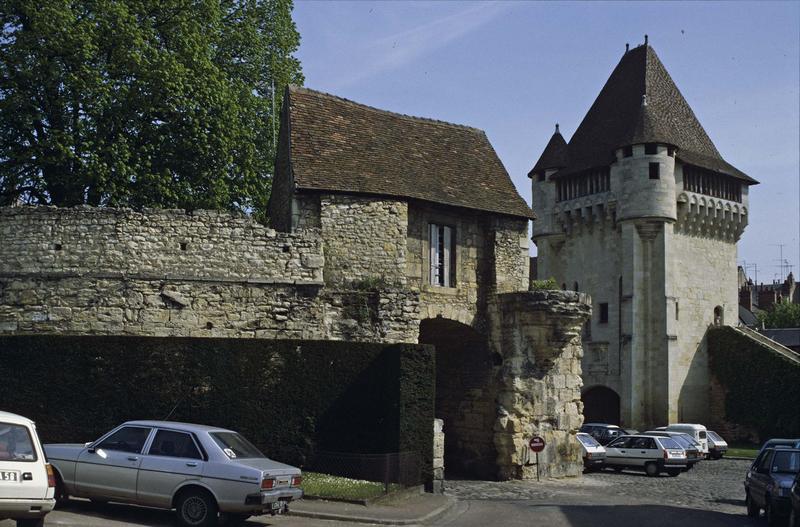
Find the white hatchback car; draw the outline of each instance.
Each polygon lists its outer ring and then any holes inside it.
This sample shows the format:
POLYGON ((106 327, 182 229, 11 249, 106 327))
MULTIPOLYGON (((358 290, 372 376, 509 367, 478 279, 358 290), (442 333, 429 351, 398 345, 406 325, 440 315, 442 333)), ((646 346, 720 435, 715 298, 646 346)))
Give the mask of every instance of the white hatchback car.
POLYGON ((678 476, 687 466, 687 458, 686 453, 675 440, 669 437, 661 437, 641 435, 632 435, 619 437, 606 446, 606 466, 613 468, 619 472, 624 468, 644 469, 647 476, 655 476, 664 471, 670 476, 678 476))
POLYGON ((38 437, 34 421, 15 414, 0 411, 0 519, 16 519, 18 527, 37 527, 43 525, 45 515, 55 507, 55 479, 52 467, 48 464, 38 437))

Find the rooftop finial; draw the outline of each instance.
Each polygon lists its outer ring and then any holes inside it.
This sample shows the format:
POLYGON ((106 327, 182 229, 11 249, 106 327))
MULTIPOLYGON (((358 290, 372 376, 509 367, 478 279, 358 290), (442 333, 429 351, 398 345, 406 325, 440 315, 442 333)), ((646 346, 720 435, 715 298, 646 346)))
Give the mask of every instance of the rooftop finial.
POLYGON ((626 43, 625 46, 625 53, 627 54, 629 51, 629 43, 626 43))
POLYGON ((643 94, 642 97, 642 106, 645 107, 648 105, 647 96, 647 94, 643 94))
POLYGON ((646 33, 644 36, 644 43, 646 47, 648 44, 648 36, 646 33))
POLYGON ((555 125, 555 133, 560 133, 559 129, 559 125, 557 122, 555 125))

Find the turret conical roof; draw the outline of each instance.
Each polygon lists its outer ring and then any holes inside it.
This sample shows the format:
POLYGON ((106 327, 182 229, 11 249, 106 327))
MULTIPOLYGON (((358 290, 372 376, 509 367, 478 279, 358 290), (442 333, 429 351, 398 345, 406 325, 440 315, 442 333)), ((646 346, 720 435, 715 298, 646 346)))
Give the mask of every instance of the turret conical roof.
POLYGON ((567 150, 567 164, 555 177, 572 174, 587 169, 611 164, 614 160, 614 151, 620 147, 641 143, 665 143, 677 147, 677 156, 681 161, 733 176, 750 184, 759 183, 725 161, 699 122, 652 47, 646 44, 625 53, 569 142, 567 150), (642 100, 646 94, 646 105, 642 100))
POLYGON ((528 175, 531 178, 533 174, 549 169, 559 169, 567 166, 567 144, 559 130, 558 124, 556 124, 556 130, 546 146, 538 161, 528 175))

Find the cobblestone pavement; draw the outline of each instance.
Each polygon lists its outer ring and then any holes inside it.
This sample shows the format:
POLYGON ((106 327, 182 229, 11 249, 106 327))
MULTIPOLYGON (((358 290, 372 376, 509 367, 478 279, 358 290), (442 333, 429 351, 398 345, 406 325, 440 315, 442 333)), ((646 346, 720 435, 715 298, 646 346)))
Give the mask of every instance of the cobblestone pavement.
POLYGON ((581 478, 557 480, 496 482, 454 480, 446 482, 446 493, 461 500, 534 500, 541 503, 585 500, 587 502, 618 500, 623 503, 634 502, 704 510, 740 515, 745 513, 743 481, 750 461, 723 459, 714 461, 703 461, 693 468, 677 477, 662 476, 656 477, 646 477, 643 472, 627 471, 620 473, 605 471, 590 473, 581 478))

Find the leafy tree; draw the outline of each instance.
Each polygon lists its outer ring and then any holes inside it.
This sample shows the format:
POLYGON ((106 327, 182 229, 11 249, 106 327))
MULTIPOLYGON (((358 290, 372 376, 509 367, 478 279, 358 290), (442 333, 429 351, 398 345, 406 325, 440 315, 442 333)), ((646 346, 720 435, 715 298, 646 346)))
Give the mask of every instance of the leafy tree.
POLYGON ((761 312, 758 314, 759 320, 763 323, 766 328, 796 328, 800 327, 800 304, 795 304, 788 301, 784 301, 775 304, 771 310, 766 312, 761 312))
POLYGON ((299 35, 291 18, 292 0, 0 0, 0 204, 25 203, 70 206, 80 204, 141 207, 145 206, 242 210, 263 214, 269 194, 273 161, 273 84, 277 107, 286 83, 303 83, 300 63, 293 55, 299 45, 299 35))

